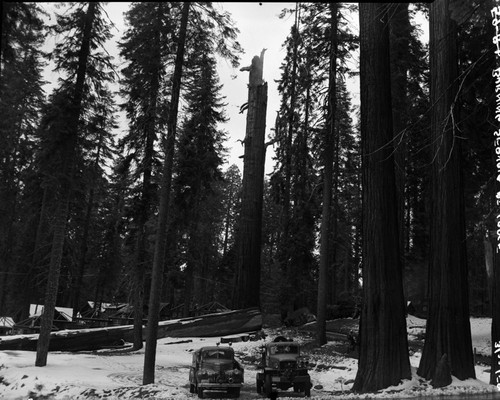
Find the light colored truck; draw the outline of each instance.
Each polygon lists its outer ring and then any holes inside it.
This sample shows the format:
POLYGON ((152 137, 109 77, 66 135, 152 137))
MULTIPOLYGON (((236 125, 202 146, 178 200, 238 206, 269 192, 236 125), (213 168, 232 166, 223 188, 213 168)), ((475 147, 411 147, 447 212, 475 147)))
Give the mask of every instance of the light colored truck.
POLYGON ((303 392, 306 397, 310 397, 310 392, 312 385, 308 369, 308 360, 300 354, 300 344, 279 336, 272 342, 266 344, 263 349, 262 360, 262 371, 257 373, 256 379, 257 389, 258 393, 270 397, 273 392, 273 389, 286 390, 293 387, 294 392, 303 392))

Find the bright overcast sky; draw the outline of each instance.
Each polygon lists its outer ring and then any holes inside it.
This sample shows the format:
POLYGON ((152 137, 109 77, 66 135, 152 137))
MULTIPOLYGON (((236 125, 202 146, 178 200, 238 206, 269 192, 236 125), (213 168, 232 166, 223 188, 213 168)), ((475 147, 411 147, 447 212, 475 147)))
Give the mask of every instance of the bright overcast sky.
MULTIPOLYGON (((260 54, 263 48, 267 49, 264 58, 263 78, 268 82, 268 94, 266 132, 266 142, 271 134, 270 128, 273 128, 280 101, 276 82, 281 76, 280 67, 285 56, 285 51, 282 47, 294 21, 294 16, 288 16, 280 20, 278 16, 284 8, 294 8, 296 3, 252 2, 223 2, 214 4, 231 13, 236 25, 240 31, 239 41, 245 51, 241 61, 242 66, 250 65, 252 57, 260 54)), ((229 164, 236 164, 243 173, 242 158, 245 149, 240 141, 244 139, 246 124, 246 112, 239 114, 240 106, 247 101, 248 90, 247 86, 249 77, 248 72, 242 72, 232 69, 226 62, 221 62, 219 73, 221 81, 224 85, 223 93, 226 97, 227 107, 227 114, 230 119, 225 128, 229 133, 227 146, 230 150, 229 164), (235 75, 235 80, 230 77, 235 75)), ((271 172, 274 162, 272 158, 274 154, 272 146, 269 146, 267 150, 266 164, 265 169, 267 173, 271 172)))
MULTIPOLYGON (((231 13, 236 26, 240 30, 238 40, 245 52, 241 59, 241 66, 249 66, 253 55, 259 55, 262 49, 266 48, 263 77, 268 83, 268 102, 266 132, 266 142, 274 125, 276 114, 279 108, 279 99, 275 80, 280 78, 280 68, 285 52, 282 47, 294 21, 293 16, 288 16, 283 19, 277 18, 283 8, 294 8, 296 3, 252 2, 215 2, 214 7, 231 13)), ((236 164, 243 173, 242 157, 244 148, 239 140, 243 140, 246 127, 246 112, 239 114, 240 106, 247 101, 248 87, 248 72, 240 72, 239 68, 234 69, 223 60, 219 65, 219 76, 223 86, 222 93, 227 104, 226 111, 229 122, 221 127, 228 132, 228 139, 226 145, 229 151, 228 162, 224 169, 231 164, 236 164)), ((108 47, 108 51, 114 56, 116 61, 120 62, 116 45, 116 40, 120 40, 126 27, 123 14, 129 9, 130 2, 108 2, 104 7, 116 27, 112 32, 114 36, 113 40, 108 47)), ((52 64, 46 68, 46 79, 50 82, 45 90, 50 91, 57 82, 57 75, 51 72, 52 64)), ((273 150, 270 145, 267 152, 266 167, 266 174, 272 171, 272 160, 273 150)), ((53 11, 55 3, 41 3, 45 10, 53 11)), ((47 49, 53 48, 54 38, 48 38, 47 49)), ((56 21, 51 17, 51 24, 56 21)))

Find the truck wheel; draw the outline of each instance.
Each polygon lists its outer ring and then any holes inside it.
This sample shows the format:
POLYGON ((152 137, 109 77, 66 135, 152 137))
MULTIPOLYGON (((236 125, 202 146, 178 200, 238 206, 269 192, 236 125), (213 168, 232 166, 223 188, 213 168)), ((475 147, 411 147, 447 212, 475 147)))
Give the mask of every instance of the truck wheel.
POLYGON ((269 374, 265 376, 264 389, 264 393, 266 396, 270 396, 272 392, 272 378, 269 374))
POLYGON ((229 388, 228 391, 228 395, 231 397, 238 398, 240 395, 240 388, 238 387, 234 387, 236 388, 229 388))
POLYGON ((309 382, 307 382, 304 387, 304 392, 306 397, 310 397, 311 393, 311 383, 309 382))
POLYGON ((194 384, 190 384, 190 393, 195 393, 195 388, 194 384))
POLYGON ((256 389, 258 394, 261 394, 262 392, 262 382, 258 377, 256 380, 256 389))
POLYGON ((203 388, 198 387, 197 392, 199 398, 204 398, 203 388))

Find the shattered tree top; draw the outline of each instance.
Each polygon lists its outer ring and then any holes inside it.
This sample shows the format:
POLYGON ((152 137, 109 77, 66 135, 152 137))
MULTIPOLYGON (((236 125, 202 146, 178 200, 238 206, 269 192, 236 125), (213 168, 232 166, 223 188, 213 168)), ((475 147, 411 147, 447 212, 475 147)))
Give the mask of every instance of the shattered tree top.
POLYGON ((255 86, 259 86, 264 83, 263 76, 263 70, 264 54, 267 49, 265 47, 261 52, 260 56, 254 56, 250 66, 241 68, 240 71, 249 71, 249 87, 255 86))

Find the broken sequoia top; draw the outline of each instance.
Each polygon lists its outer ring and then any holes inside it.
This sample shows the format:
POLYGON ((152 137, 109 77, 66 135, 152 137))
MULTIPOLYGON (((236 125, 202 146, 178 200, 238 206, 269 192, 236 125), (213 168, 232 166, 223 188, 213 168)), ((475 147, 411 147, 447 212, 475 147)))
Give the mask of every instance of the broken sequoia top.
POLYGON ((241 68, 240 71, 250 71, 249 78, 249 86, 259 86, 264 83, 263 76, 263 68, 264 54, 267 49, 263 48, 261 52, 260 56, 254 56, 250 66, 241 68))

